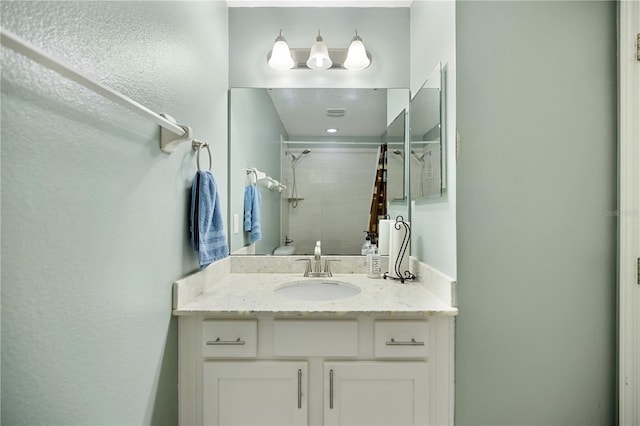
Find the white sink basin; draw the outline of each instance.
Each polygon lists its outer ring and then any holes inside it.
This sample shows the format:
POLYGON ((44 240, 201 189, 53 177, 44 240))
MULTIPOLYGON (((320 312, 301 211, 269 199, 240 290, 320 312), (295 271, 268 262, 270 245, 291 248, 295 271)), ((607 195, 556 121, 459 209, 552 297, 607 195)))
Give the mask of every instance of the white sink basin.
POLYGON ((276 294, 290 299, 310 301, 319 301, 338 300, 354 296, 360 293, 361 289, 354 285, 345 282, 327 279, 307 279, 286 283, 281 285, 274 290, 276 294))

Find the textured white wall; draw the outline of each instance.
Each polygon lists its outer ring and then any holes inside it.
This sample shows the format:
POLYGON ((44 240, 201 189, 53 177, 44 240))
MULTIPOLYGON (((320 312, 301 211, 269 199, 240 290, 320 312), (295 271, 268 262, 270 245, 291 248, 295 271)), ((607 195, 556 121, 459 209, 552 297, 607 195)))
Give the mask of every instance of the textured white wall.
MULTIPOLYGON (((194 155, 185 144, 171 157, 158 149, 159 127, 9 50, 2 47, 2 367, 2 423, 7 425, 68 424, 177 424, 177 326, 171 315, 171 281, 198 268, 188 244, 188 192, 195 169, 194 155)), ((166 112, 193 127, 196 137, 211 142, 219 187, 226 188, 227 7, 223 2, 1 2, 2 25, 76 68, 158 112, 166 112)))

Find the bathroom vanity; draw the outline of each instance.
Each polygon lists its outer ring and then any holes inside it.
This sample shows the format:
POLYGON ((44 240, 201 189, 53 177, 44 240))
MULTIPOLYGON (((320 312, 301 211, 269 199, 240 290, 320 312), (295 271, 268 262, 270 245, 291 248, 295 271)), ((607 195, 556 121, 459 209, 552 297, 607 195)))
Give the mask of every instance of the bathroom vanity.
MULTIPOLYGON (((305 300, 305 294, 293 296, 277 291, 290 282, 319 281, 315 278, 302 279, 300 273, 282 272, 285 259, 261 259, 262 262, 278 262, 277 272, 265 273, 266 265, 259 266, 254 273, 233 273, 233 257, 174 283, 174 314, 179 316, 179 399, 180 425, 434 425, 453 424, 453 318, 458 312, 451 302, 435 295, 448 287, 445 279, 430 288, 422 282, 404 283, 380 279, 368 279, 364 274, 340 273, 326 279, 360 289, 357 294, 337 299, 319 300, 313 295, 305 300)), ((291 267, 299 269, 301 265, 291 261, 291 267)))

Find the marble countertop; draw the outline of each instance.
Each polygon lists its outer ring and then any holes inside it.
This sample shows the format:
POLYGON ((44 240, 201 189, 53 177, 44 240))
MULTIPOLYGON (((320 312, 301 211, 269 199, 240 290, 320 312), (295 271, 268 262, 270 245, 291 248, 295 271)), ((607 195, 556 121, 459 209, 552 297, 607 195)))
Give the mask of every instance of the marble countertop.
POLYGON ((301 274, 269 273, 230 273, 202 292, 179 306, 174 307, 173 314, 178 316, 191 315, 237 315, 276 314, 296 316, 350 314, 404 315, 419 316, 442 315, 446 316, 457 315, 458 309, 446 303, 435 295, 419 282, 407 282, 403 284, 398 281, 387 279, 368 279, 365 274, 335 274, 326 280, 344 281, 362 288, 359 294, 344 299, 325 301, 306 301, 289 299, 274 292, 276 288, 287 282, 302 280, 316 280, 320 278, 303 278, 301 274))

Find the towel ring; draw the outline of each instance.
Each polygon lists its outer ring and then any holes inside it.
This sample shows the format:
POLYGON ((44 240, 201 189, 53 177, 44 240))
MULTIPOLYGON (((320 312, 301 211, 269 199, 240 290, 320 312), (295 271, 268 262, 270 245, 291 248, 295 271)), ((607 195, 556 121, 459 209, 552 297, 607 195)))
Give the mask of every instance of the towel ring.
POLYGON ((192 149, 197 151, 197 165, 198 171, 201 171, 200 160, 200 152, 202 148, 206 148, 208 154, 209 160, 209 169, 207 170, 211 171, 212 163, 212 157, 210 148, 208 143, 204 142, 194 139, 192 142, 192 149))

